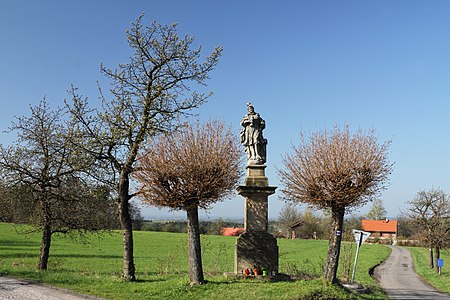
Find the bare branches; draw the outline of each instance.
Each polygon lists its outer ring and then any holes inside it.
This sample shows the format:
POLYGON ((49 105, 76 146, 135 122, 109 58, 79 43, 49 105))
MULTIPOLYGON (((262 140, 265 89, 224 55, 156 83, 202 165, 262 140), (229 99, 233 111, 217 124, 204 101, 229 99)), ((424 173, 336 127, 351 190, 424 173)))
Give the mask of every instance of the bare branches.
MULTIPOLYGON (((185 97, 184 92, 190 91, 189 81, 204 85, 210 71, 217 65, 222 49, 217 47, 202 63, 197 62, 201 49, 191 50, 194 39, 188 36, 180 39, 176 31, 177 25, 161 25, 154 22, 148 27, 142 25, 142 15, 128 32, 128 43, 135 52, 131 57, 129 64, 120 64, 117 70, 108 69, 102 66, 101 71, 112 80, 112 87, 111 92, 113 99, 104 103, 104 109, 108 111, 115 110, 115 114, 108 114, 107 122, 125 126, 140 121, 141 127, 146 127, 145 116, 153 116, 147 120, 158 130, 166 131, 169 124, 178 114, 197 107, 205 101, 209 95, 193 92, 190 97, 185 97)), ((139 130, 133 130, 134 135, 139 136, 139 130)))
POLYGON ((277 170, 284 187, 283 192, 287 199, 308 203, 321 208, 338 207, 351 207, 361 205, 386 187, 385 183, 391 171, 392 167, 387 158, 389 142, 378 144, 373 129, 366 134, 359 129, 353 135, 347 125, 343 130, 336 127, 331 131, 314 132, 309 139, 302 135, 300 147, 293 147, 293 153, 283 158, 285 169, 277 170))
POLYGON ((13 182, 20 182, 29 184, 35 191, 40 191, 44 188, 49 188, 57 186, 63 177, 79 172, 87 168, 89 162, 80 152, 74 151, 69 141, 72 137, 73 131, 66 127, 63 121, 64 113, 60 108, 51 112, 44 98, 37 106, 31 108, 31 116, 17 118, 17 120, 10 129, 16 132, 18 137, 15 144, 7 148, 2 146, 0 149, 0 164, 7 173, 7 177, 13 182))
POLYGON ((105 202, 109 203, 105 197, 92 196, 92 192, 97 188, 85 179, 85 173, 89 172, 93 166, 93 159, 83 151, 76 147, 80 134, 76 127, 72 127, 65 121, 65 113, 62 109, 50 110, 44 98, 37 106, 31 107, 31 116, 18 117, 16 122, 12 125, 11 130, 17 133, 17 139, 15 143, 7 148, 0 146, 0 168, 3 173, 3 195, 18 211, 10 210, 9 217, 11 221, 30 223, 43 233, 39 269, 47 269, 51 238, 53 232, 69 232, 70 230, 85 231, 100 229, 114 217, 114 211, 109 211, 103 218, 99 217, 106 207, 105 202))
POLYGON ((192 49, 194 38, 189 36, 179 37, 177 33, 177 24, 163 25, 154 22, 149 26, 145 26, 142 22, 144 16, 140 16, 127 32, 128 44, 134 52, 131 56, 129 63, 119 64, 117 69, 111 69, 101 65, 101 72, 112 81, 109 95, 105 95, 99 86, 102 103, 102 112, 97 112, 89 109, 84 100, 72 90, 73 103, 69 104, 71 112, 79 125, 85 128, 88 134, 90 149, 97 158, 109 160, 118 174, 124 168, 131 170, 142 143, 150 137, 160 133, 167 133, 173 130, 175 121, 182 115, 189 114, 190 110, 204 103, 211 94, 198 93, 194 90, 189 96, 185 93, 191 91, 192 83, 205 85, 209 73, 217 64, 222 51, 221 47, 216 48, 204 61, 199 61, 201 48, 192 49))
POLYGON ((421 190, 417 193, 413 200, 406 202, 410 205, 408 215, 417 224, 416 231, 418 234, 427 245, 437 248, 441 248, 450 246, 450 198, 444 191, 437 189, 432 189, 428 191, 421 190))
POLYGON ((143 202, 157 206, 163 206, 187 211, 189 272, 191 284, 204 284, 201 256, 200 235, 198 216, 198 208, 209 208, 212 204, 225 198, 232 194, 235 190, 242 173, 242 156, 237 136, 220 121, 211 121, 204 124, 197 123, 193 126, 187 124, 170 135, 162 135, 150 141, 147 150, 139 159, 139 164, 134 176, 140 183, 140 190, 139 194, 143 202))
POLYGON ((149 143, 147 151, 139 160, 139 167, 135 176, 141 184, 140 195, 144 202, 158 206, 166 206, 175 209, 187 209, 192 206, 207 208, 212 204, 227 197, 233 193, 240 177, 242 160, 238 139, 231 130, 218 121, 210 121, 203 125, 198 123, 194 126, 187 125, 171 135, 158 137, 149 143))
POLYGON ((101 72, 112 82, 107 96, 99 86, 102 108, 99 112, 91 110, 79 96, 72 92, 73 103, 68 105, 78 126, 86 132, 85 146, 80 145, 80 149, 87 148, 88 152, 99 161, 100 176, 104 175, 111 185, 117 189, 119 214, 124 234, 124 278, 131 281, 135 280, 133 254, 132 228, 128 208, 128 201, 136 194, 130 191, 130 177, 135 167, 136 159, 144 142, 159 134, 172 132, 181 116, 189 115, 190 111, 204 103, 211 94, 200 93, 190 90, 195 85, 205 86, 209 73, 218 63, 223 48, 218 47, 202 61, 200 57, 201 48, 192 49, 194 38, 187 36, 183 38, 178 37, 176 24, 170 25, 160 25, 154 21, 149 27, 142 24, 143 16, 140 16, 127 33, 128 44, 133 52, 128 63, 118 65, 117 69, 111 69, 101 65, 101 72), (107 170, 112 172, 109 179, 107 170))
POLYGON ((384 188, 392 167, 387 158, 389 142, 378 144, 373 129, 366 133, 359 130, 352 133, 347 125, 343 130, 335 126, 332 131, 318 131, 313 133, 309 139, 301 134, 301 145, 293 148, 293 153, 285 156, 283 160, 285 169, 278 170, 280 180, 284 187, 282 191, 287 200, 302 202, 323 209, 330 209, 332 218, 332 230, 328 250, 324 278, 331 283, 335 283, 342 237, 344 214, 349 208, 356 207, 364 204, 384 188))

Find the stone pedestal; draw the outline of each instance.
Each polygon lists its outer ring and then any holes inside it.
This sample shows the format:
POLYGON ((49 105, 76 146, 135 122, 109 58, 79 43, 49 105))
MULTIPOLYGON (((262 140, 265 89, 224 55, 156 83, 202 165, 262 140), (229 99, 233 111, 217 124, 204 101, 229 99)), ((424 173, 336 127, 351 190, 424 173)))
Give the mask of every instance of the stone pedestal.
POLYGON ((247 168, 247 173, 244 181, 244 185, 238 187, 237 191, 241 196, 245 197, 245 215, 244 224, 245 232, 236 239, 235 252, 235 265, 234 270, 237 275, 245 269, 264 268, 271 274, 278 273, 278 250, 277 241, 268 231, 268 196, 274 194, 276 187, 269 186, 269 182, 265 174, 266 165, 249 165, 247 168))

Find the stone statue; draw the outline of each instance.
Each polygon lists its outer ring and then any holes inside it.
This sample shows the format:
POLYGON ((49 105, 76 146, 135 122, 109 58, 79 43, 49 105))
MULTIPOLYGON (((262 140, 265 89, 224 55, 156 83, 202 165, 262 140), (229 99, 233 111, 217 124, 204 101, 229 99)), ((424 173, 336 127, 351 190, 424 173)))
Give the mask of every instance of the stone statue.
POLYGON ((251 103, 247 103, 247 108, 248 112, 243 118, 241 122, 242 127, 240 134, 241 142, 244 146, 247 153, 247 165, 263 165, 266 161, 266 151, 267 139, 264 138, 262 133, 265 128, 265 122, 258 113, 255 113, 253 105, 251 103))

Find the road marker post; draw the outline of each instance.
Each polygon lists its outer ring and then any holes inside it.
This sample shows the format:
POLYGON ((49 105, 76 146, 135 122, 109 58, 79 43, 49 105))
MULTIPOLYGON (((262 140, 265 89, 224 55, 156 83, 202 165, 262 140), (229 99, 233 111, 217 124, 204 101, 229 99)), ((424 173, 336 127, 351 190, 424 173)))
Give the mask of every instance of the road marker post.
POLYGON ((354 280, 355 272, 356 268, 358 255, 359 253, 359 249, 360 247, 364 242, 371 234, 370 232, 367 232, 360 230, 353 229, 352 231, 356 242, 357 243, 357 247, 354 264, 351 281, 353 284, 354 280))

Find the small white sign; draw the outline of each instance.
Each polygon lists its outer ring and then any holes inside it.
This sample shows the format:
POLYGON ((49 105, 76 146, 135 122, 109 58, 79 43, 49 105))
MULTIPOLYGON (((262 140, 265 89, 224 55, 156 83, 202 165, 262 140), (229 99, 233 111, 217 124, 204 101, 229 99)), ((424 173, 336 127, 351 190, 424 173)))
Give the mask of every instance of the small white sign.
POLYGON ((359 251, 360 247, 364 242, 371 234, 370 232, 367 232, 360 230, 353 229, 352 231, 355 238, 356 244, 357 242, 357 246, 354 264, 352 275, 351 282, 354 282, 354 279, 356 267, 358 256, 359 251))
POLYGON ((367 232, 360 230, 353 229, 352 231, 356 242, 359 245, 357 246, 361 246, 364 242, 371 234, 370 232, 367 232))

